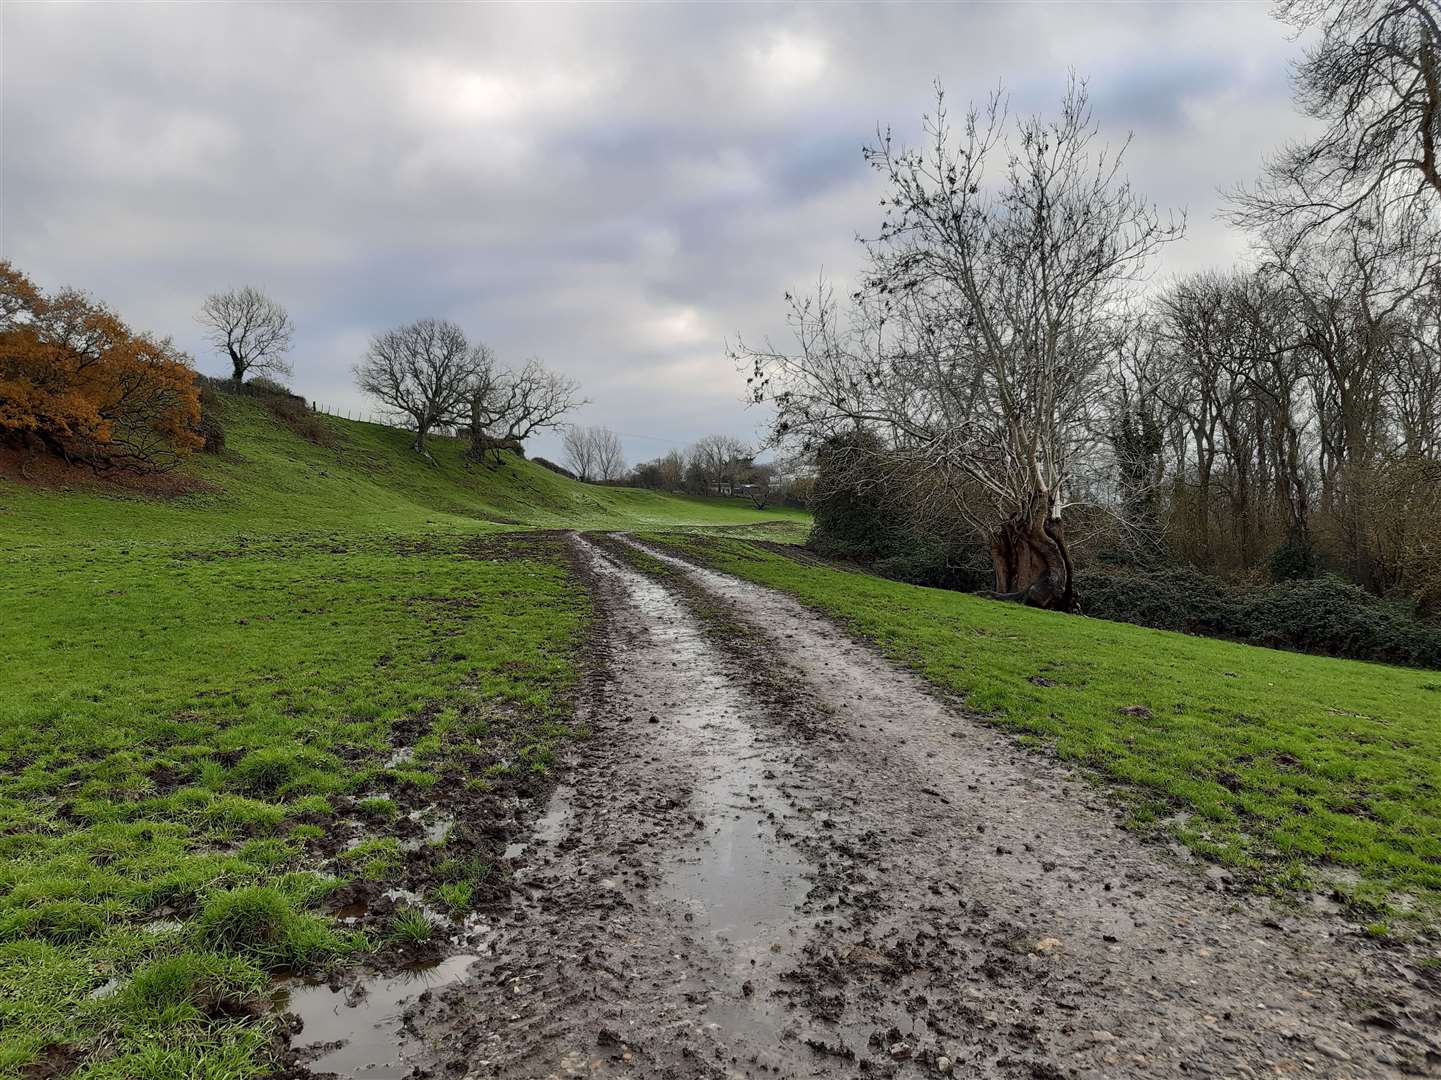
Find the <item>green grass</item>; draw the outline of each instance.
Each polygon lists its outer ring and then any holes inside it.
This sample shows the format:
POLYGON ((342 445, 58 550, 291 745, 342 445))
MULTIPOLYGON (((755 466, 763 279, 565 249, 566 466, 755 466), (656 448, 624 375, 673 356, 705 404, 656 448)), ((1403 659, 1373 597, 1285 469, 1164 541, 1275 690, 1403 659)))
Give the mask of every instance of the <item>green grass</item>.
MULTIPOLYGON (((721 526, 801 518, 787 511, 759 513, 743 504, 580 485, 513 456, 497 467, 466 465, 457 441, 437 440, 434 466, 407 451, 403 432, 327 418, 328 447, 301 439, 248 399, 222 398, 228 453, 194 458, 185 467, 208 490, 166 500, 84 490, 56 492, 0 481, 0 1076, 16 1075, 39 1062, 76 1061, 76 1077, 231 1078, 267 1072, 274 1020, 257 1007, 269 973, 348 961, 386 944, 341 931, 325 915, 327 894, 345 881, 393 881, 409 857, 392 834, 402 797, 424 797, 445 775, 474 786, 545 777, 560 741, 572 738, 572 695, 590 609, 557 540, 504 535, 537 527, 721 526), (330 837, 359 824, 365 840, 340 851, 330 837)), ((459 844, 444 866, 443 904, 461 915, 495 882, 491 865, 459 844)), ((412 918, 391 929, 393 940, 417 942, 422 929, 412 918)))
POLYGON ((673 534, 652 536, 739 576, 784 590, 832 616, 1020 738, 1026 745, 1049 748, 1110 784, 1127 801, 1135 828, 1173 835, 1199 854, 1239 871, 1256 885, 1285 893, 1297 888, 1336 888, 1356 914, 1432 922, 1441 911, 1441 673, 1280 652, 1104 621, 1066 616, 941 590, 922 588, 788 558, 735 539, 673 534))

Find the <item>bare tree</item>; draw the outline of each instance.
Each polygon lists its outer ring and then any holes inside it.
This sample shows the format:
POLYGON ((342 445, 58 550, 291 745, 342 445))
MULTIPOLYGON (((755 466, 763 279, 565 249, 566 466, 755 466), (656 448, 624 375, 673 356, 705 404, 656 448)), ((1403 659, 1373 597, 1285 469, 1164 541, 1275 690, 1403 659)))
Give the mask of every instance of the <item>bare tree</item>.
POLYGON ((524 441, 537 431, 559 427, 564 416, 585 403, 579 396, 579 384, 570 378, 548 369, 538 360, 532 359, 516 370, 499 369, 488 346, 479 346, 469 400, 470 456, 479 461, 488 449, 498 457, 505 448, 519 452, 524 441))
POLYGON ((238 384, 248 375, 289 376, 293 371, 286 357, 290 347, 293 327, 285 308, 255 288, 248 286, 208 296, 196 319, 210 329, 210 340, 217 349, 223 349, 232 363, 232 380, 238 384))
POLYGON ((752 455, 752 450, 742 441, 732 436, 719 434, 702 437, 690 448, 689 457, 692 464, 703 479, 708 490, 715 493, 727 493, 734 490, 740 472, 752 455))
POLYGON ((764 509, 768 504, 777 485, 777 471, 773 465, 766 463, 758 463, 749 462, 742 470, 739 477, 742 489, 757 510, 764 509))
POLYGON ((620 479, 625 474, 626 464, 622 445, 619 438, 615 432, 605 427, 597 427, 592 429, 595 448, 595 461, 597 478, 606 482, 612 482, 620 479))
POLYGON ((564 439, 564 447, 569 463, 581 480, 588 482, 617 480, 624 475, 626 467, 622 447, 618 436, 611 430, 602 426, 584 426, 573 425, 567 429, 564 439))
MULTIPOLYGON (((1098 144, 1084 85, 1072 80, 1057 120, 1023 119, 1012 130, 1000 95, 969 112, 957 140, 939 92, 935 119, 927 118, 925 150, 898 149, 887 132, 866 156, 889 184, 886 218, 869 248, 871 271, 848 320, 842 320, 830 292, 792 306, 799 353, 739 348, 736 355, 752 367, 752 396, 777 406, 772 438, 820 441, 864 428, 882 435, 880 453, 955 509, 990 546, 998 595, 1045 607, 1073 609, 1078 605, 1062 522, 1079 469, 1102 428, 1099 410, 1107 388, 1103 370, 1123 329, 1121 302, 1155 250, 1183 233, 1183 221, 1163 219, 1119 174, 1120 155, 1098 144)), ((851 439, 857 453, 869 453, 867 440, 851 439)))
POLYGON ((1281 225, 1296 238, 1353 213, 1375 198, 1392 207, 1427 195, 1428 202, 1441 196, 1441 168, 1437 158, 1441 129, 1441 13, 1433 0, 1282 0, 1276 12, 1299 33, 1319 28, 1321 37, 1294 71, 1295 100, 1303 113, 1325 123, 1322 133, 1311 141, 1287 145, 1266 165, 1263 183, 1254 191, 1237 193, 1236 220, 1247 225, 1281 225))
POLYGON ((413 449, 428 456, 424 438, 433 428, 463 422, 476 377, 489 361, 489 351, 483 346, 472 346, 459 326, 446 320, 424 319, 375 335, 363 360, 354 368, 359 389, 377 398, 384 406, 407 419, 416 432, 413 449))

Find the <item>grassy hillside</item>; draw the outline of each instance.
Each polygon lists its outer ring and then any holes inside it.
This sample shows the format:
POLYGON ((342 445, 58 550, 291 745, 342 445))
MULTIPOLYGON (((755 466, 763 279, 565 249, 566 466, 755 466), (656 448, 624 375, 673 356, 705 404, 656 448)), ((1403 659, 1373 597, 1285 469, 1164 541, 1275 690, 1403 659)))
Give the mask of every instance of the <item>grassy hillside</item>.
POLYGON ((464 464, 458 443, 437 439, 433 466, 410 452, 401 431, 321 417, 323 446, 298 436, 250 399, 223 399, 228 451, 186 464, 206 491, 164 500, 91 490, 53 491, 0 480, 0 1077, 60 1074, 121 1079, 261 1076, 270 1066, 274 1018, 260 1008, 271 971, 313 972, 340 958, 425 956, 437 914, 459 917, 505 892, 503 799, 541 791, 559 742, 579 736, 569 721, 589 603, 571 577, 559 538, 524 534, 523 527, 751 524, 804 517, 721 502, 581 485, 514 456, 495 467, 464 464), (358 923, 340 924, 328 913, 396 886, 414 900, 371 907, 358 923))
POLYGON ((1091 769, 1125 797, 1136 828, 1173 837, 1261 887, 1330 890, 1377 931, 1408 914, 1429 922, 1441 912, 1441 673, 1283 652, 1094 619, 1083 619, 941 590, 918 587, 786 557, 741 540, 670 535, 653 536, 734 574, 786 591, 834 617, 1028 743, 1091 769))
POLYGON ((184 474, 213 487, 212 491, 161 500, 79 491, 58 493, 0 480, 0 537, 13 541, 179 539, 242 533, 447 531, 468 533, 516 527, 621 528, 666 524, 714 525, 807 519, 802 512, 780 508, 757 511, 745 500, 691 498, 648 491, 583 485, 508 453, 498 465, 465 462, 460 439, 432 439, 433 465, 408 449, 409 435, 391 427, 316 415, 329 446, 302 438, 272 416, 255 399, 219 395, 228 448, 220 455, 194 455, 183 467, 184 474))

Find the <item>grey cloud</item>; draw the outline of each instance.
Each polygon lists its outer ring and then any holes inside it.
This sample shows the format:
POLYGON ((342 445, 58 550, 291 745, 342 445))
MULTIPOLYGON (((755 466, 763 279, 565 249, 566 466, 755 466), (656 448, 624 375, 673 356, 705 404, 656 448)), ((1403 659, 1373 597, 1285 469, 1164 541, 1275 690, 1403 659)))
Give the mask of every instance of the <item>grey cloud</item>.
POLYGON ((626 443, 633 460, 714 429, 747 435, 756 427, 721 343, 730 334, 784 337, 782 292, 814 282, 822 267, 844 280, 860 263, 854 235, 874 228, 880 191, 859 153, 880 124, 912 139, 938 76, 956 108, 1006 82, 1015 110, 1046 110, 1060 95, 1069 68, 1089 78, 1102 127, 1112 140, 1137 133, 1128 161, 1138 187, 1163 206, 1188 206, 1192 236, 1169 253, 1161 273, 1232 259, 1243 244, 1213 218, 1218 188, 1252 176, 1264 152, 1301 127, 1289 106, 1285 62, 1297 49, 1257 5, 970 4, 954 5, 561 5, 275 4, 137 5, 4 5, 0 249, 44 284, 76 283, 111 301, 136 324, 174 335, 209 370, 219 370, 191 316, 207 291, 247 281, 263 285, 288 304, 297 323, 296 389, 340 406, 362 407, 348 371, 370 332, 426 313, 457 319, 512 360, 536 354, 581 379, 593 404, 583 419, 637 435, 626 443))

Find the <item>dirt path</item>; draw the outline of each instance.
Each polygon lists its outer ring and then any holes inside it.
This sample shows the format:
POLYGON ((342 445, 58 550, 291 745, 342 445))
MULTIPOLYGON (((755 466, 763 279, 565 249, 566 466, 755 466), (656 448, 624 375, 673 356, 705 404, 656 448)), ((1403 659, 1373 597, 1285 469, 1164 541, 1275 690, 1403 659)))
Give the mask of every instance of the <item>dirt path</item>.
POLYGON ((1309 1075, 1360 1078, 1441 1074, 1437 988, 1399 952, 1370 945, 1333 917, 1280 913, 1234 895, 1179 853, 1138 844, 1087 784, 1041 756, 1022 752, 787 597, 659 555, 680 575, 664 584, 628 566, 629 541, 574 539, 602 617, 605 662, 586 695, 583 717, 594 730, 527 846, 513 851, 522 897, 463 981, 427 994, 406 1014, 409 1033, 435 1049, 425 1076, 524 1077, 602 1075, 649 1077, 794 1076, 1132 1077, 1309 1075))

